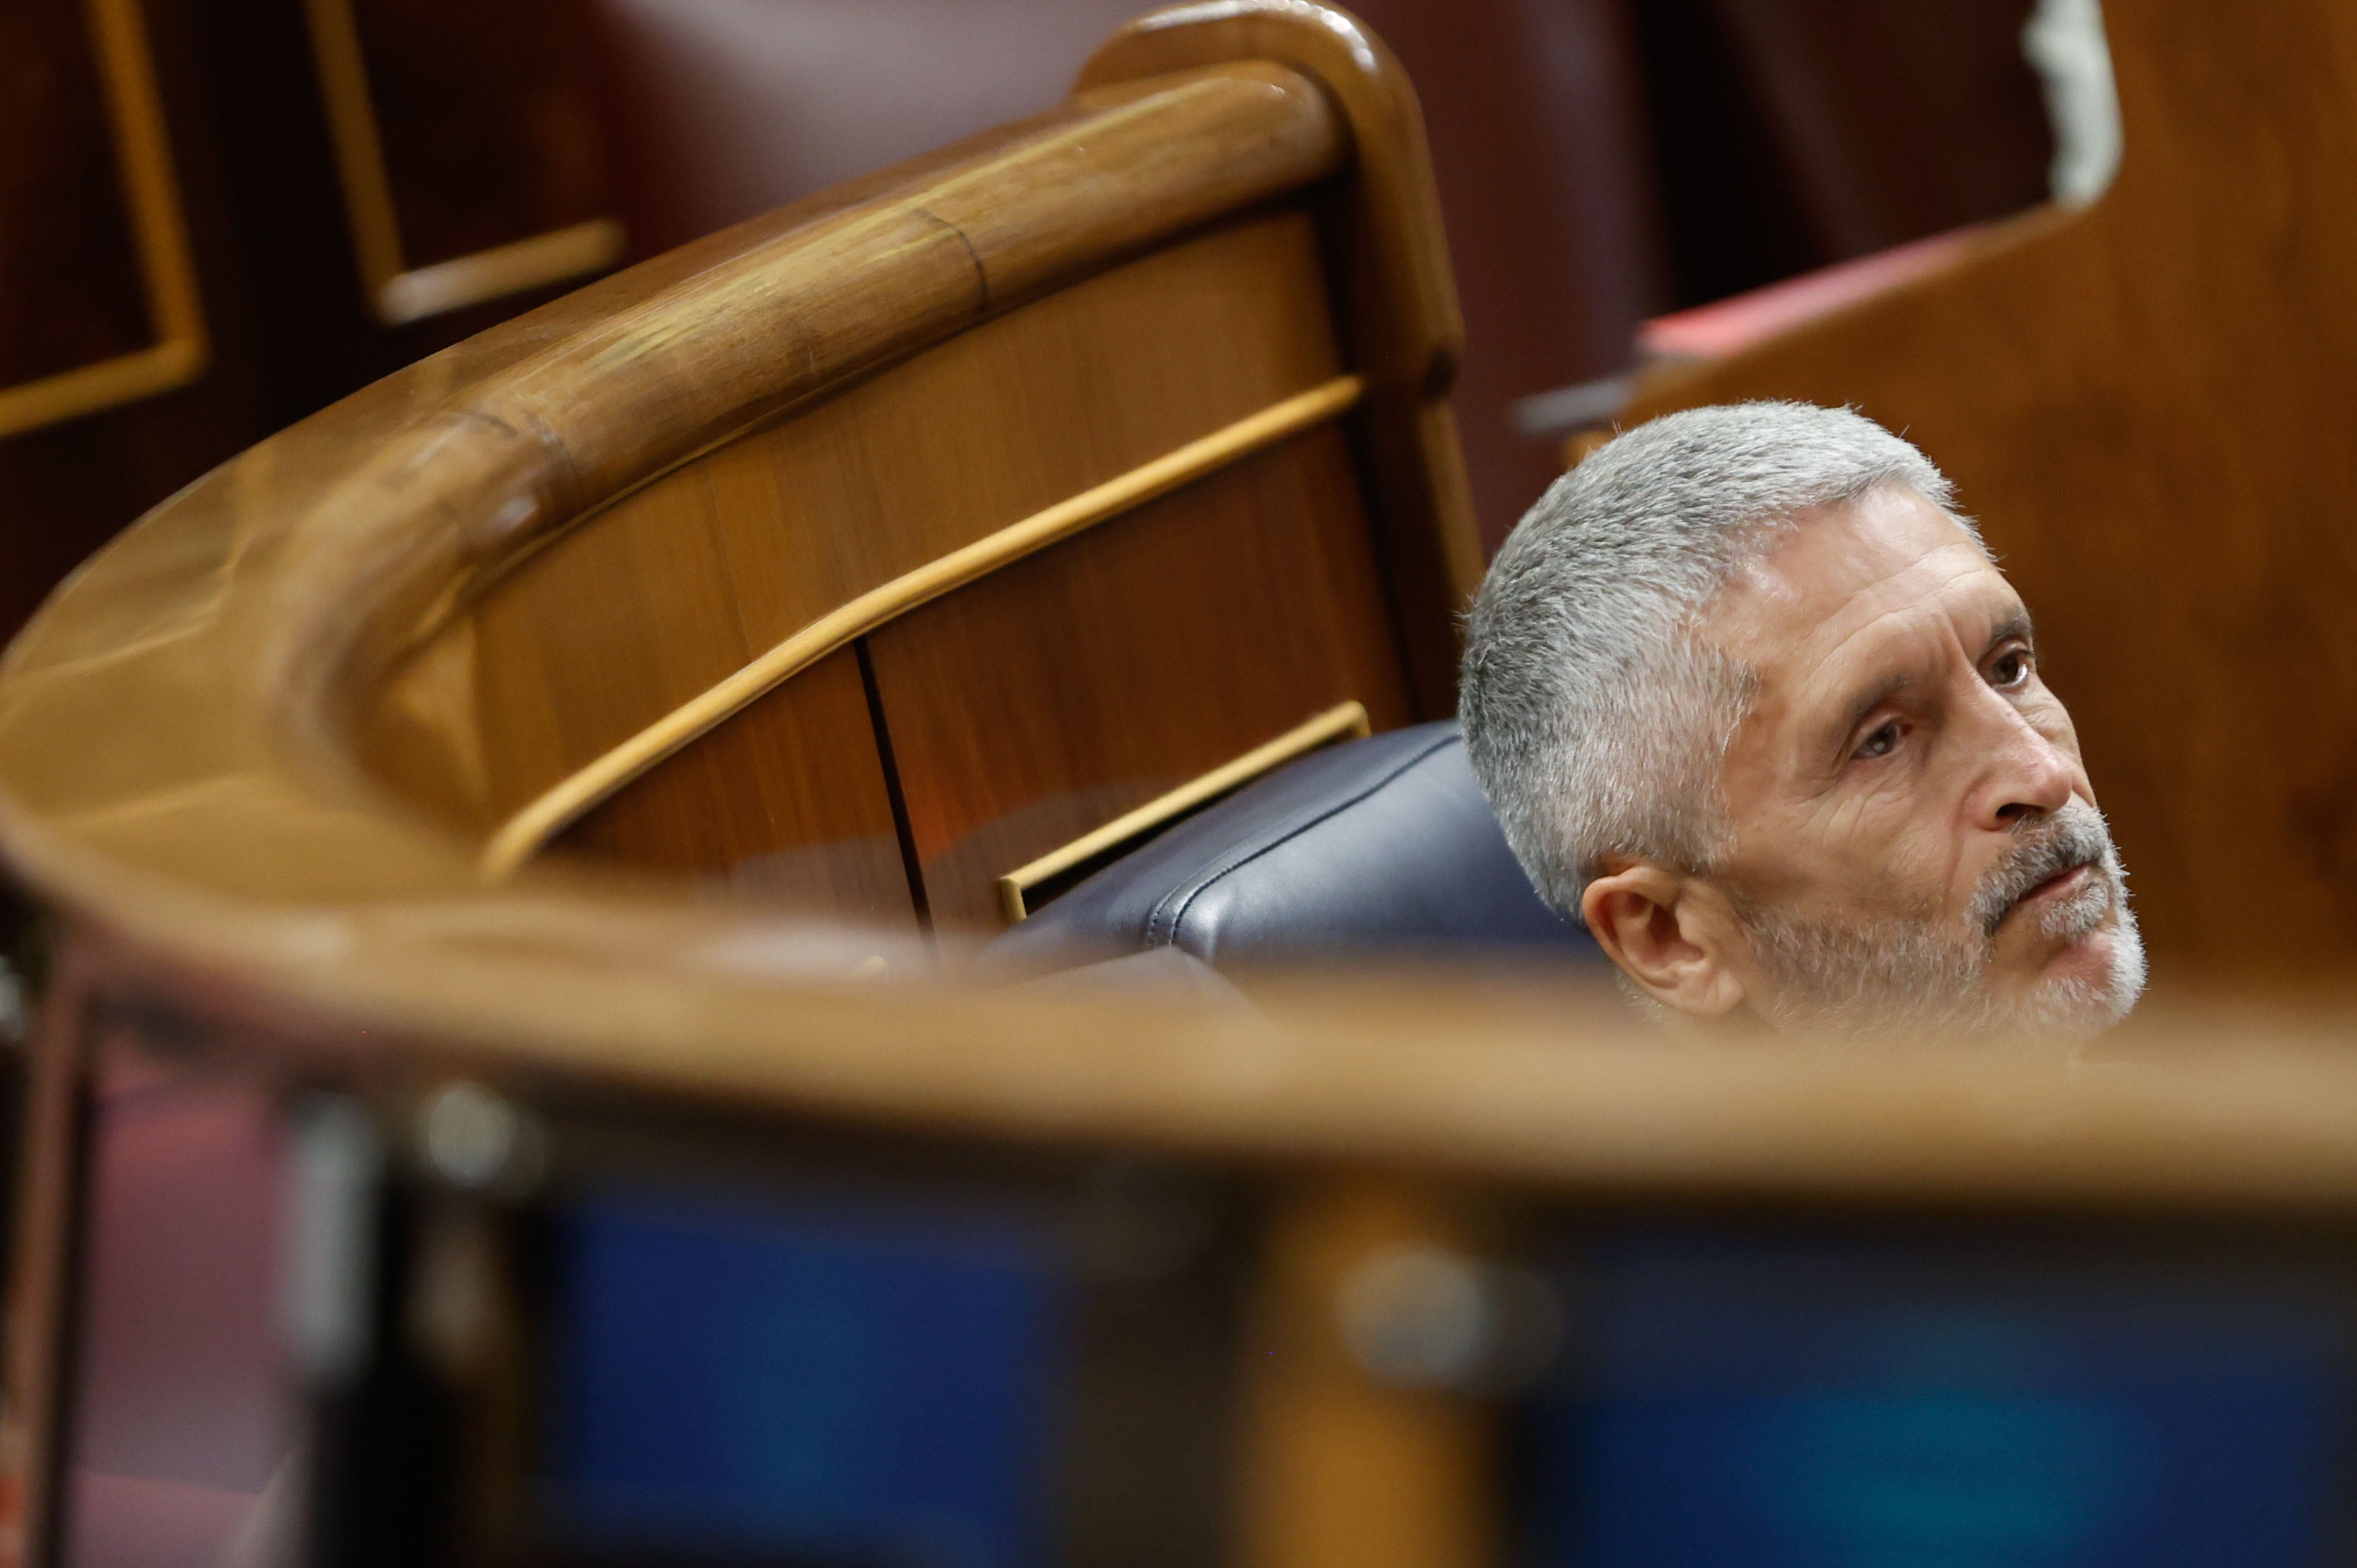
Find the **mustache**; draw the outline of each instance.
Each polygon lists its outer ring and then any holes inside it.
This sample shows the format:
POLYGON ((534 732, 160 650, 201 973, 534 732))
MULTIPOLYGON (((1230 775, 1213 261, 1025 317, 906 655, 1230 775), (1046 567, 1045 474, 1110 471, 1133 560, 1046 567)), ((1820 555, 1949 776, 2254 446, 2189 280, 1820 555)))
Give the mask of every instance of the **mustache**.
POLYGON ((1993 939, 2007 914, 2021 898, 2048 879, 2081 865, 2104 864, 2114 849, 2107 826, 2100 812, 2086 803, 2074 800, 2059 811, 2018 829, 2019 843, 1984 879, 1972 902, 1970 917, 1984 936, 1993 939))

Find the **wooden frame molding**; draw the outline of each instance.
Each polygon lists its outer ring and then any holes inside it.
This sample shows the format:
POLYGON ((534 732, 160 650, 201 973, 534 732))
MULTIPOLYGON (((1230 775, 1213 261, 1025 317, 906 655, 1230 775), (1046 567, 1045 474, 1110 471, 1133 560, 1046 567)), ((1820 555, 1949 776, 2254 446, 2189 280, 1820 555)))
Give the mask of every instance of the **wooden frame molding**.
POLYGON ((1351 700, 1337 705, 1289 731, 996 879, 996 888, 1001 913, 1009 927, 1028 918, 1028 895, 1033 888, 1181 817, 1309 753, 1346 739, 1370 736, 1372 722, 1363 703, 1351 700))
POLYGON ((605 270, 622 260, 627 238, 618 220, 599 219, 413 270, 407 263, 359 30, 350 0, 306 0, 306 10, 356 259, 369 307, 384 326, 396 327, 515 293, 605 270))
POLYGON ((487 843, 480 861, 485 880, 504 879, 579 816, 640 775, 724 722, 796 673, 900 615, 1021 558, 1135 508, 1310 427, 1339 417, 1360 401, 1365 387, 1360 376, 1344 374, 1276 403, 963 546, 850 600, 776 645, 727 678, 554 785, 511 816, 487 843))
POLYGON ((137 0, 84 0, 115 141, 117 162, 139 257, 149 316, 158 341, 151 348, 0 390, 0 438, 186 386, 202 373, 209 356, 199 290, 145 23, 137 0))

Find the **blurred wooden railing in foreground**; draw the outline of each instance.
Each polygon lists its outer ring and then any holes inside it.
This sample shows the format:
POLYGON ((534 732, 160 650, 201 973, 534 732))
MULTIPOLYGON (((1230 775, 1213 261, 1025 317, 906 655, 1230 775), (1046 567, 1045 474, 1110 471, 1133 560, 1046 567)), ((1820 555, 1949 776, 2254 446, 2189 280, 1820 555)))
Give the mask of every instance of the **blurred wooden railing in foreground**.
MULTIPOLYGON (((73 1291, 38 1271, 17 1313, 20 1398, 66 1426, 65 1563, 94 1563, 140 1519, 206 1546, 205 1519, 118 1478, 109 1462, 249 1450, 235 1520, 288 1520, 285 1432, 305 1434, 317 1560, 608 1562, 621 1539, 689 1563, 742 1491, 810 1487, 791 1440, 827 1442, 856 1487, 878 1435, 954 1474, 961 1432, 1046 1497, 1022 1523, 1072 1563, 1447 1565, 1571 1561, 1619 1528, 1666 1529, 1604 1427, 1611 1396, 1755 1400, 1756 1439, 1815 1477, 1815 1531, 2023 1528, 2061 1545, 2171 1528, 2171 1512, 2284 1511, 2321 1530, 2357 1455, 2290 1408, 2214 1431, 2293 1462, 2266 1477, 2152 1457, 2255 1388, 2327 1412, 2350 1407, 2357 1333, 2357 1066, 2345 1004, 2306 1018, 2244 1008, 2140 1018, 2090 1060, 1746 1042, 1705 1047, 1638 1033, 1614 1000, 1534 979, 1351 974, 1263 983, 1251 1005, 1082 990, 996 993, 791 977, 784 970, 843 951, 840 934, 677 914, 547 945, 485 928, 435 983, 474 1024, 300 1004, 87 938, 69 954, 44 1041, 30 1259, 77 1259, 73 1291), (1880 1469, 1833 1463, 1783 1386, 1825 1378, 1868 1419, 1901 1423, 1880 1469), (2130 1421, 2134 1486, 2099 1484, 2119 1444, 2045 1434, 2025 1458, 1999 1429, 1933 1422, 1942 1400, 2098 1423, 2130 1421), (633 1514, 611 1476, 681 1473, 713 1494, 633 1514), (978 1359, 1043 1413, 1035 1437, 956 1375, 978 1359), (2011 1468, 2037 1462, 2063 1510, 2051 1530, 2020 1524, 2011 1468), (1894 1519, 1877 1477, 1947 1489, 1927 1520, 1894 1519), (1647 1387, 1648 1342, 1695 1357, 1665 1391, 1647 1387), (812 1296, 843 1275, 889 1295, 812 1296), (1008 1308, 1008 1272, 1046 1300, 1008 1308)), ((1704 1447, 1680 1509, 1724 1512, 1727 1452, 1704 1447)), ((868 1517, 877 1551, 914 1538, 868 1517)))

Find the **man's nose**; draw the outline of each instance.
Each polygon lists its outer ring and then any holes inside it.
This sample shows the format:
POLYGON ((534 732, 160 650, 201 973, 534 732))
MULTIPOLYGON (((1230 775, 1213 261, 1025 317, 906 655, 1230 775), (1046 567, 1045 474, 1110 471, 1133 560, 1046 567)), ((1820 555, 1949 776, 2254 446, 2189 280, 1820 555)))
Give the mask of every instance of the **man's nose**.
POLYGON ((2058 811, 2072 798, 2073 768, 2060 746, 2034 727, 2012 704, 2000 702, 1989 753, 1990 767, 1983 780, 1984 807, 1990 828, 2009 829, 2020 822, 2058 811))

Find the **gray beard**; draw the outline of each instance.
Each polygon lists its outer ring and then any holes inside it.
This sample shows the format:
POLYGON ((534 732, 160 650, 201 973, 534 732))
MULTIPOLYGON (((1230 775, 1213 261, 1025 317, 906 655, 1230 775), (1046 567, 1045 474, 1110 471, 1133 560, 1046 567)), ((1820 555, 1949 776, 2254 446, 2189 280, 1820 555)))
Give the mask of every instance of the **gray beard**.
POLYGON ((2073 1041, 2092 1036, 2123 1018, 2143 991, 2146 974, 2140 935, 2127 900, 2126 877, 2104 822, 2092 807, 2075 802, 2020 831, 2018 846, 1985 877, 1962 921, 1928 913, 1846 920, 1737 898, 1737 909, 1753 940, 1755 958, 1777 993, 1762 1011, 1777 1027, 1852 1037, 1900 1034, 1975 1040, 1995 1037, 2073 1041), (2049 940, 2068 940, 2089 935, 2116 912, 2110 965, 2102 979, 2055 978, 2017 996, 1998 993, 1987 980, 1996 929, 2022 896, 2058 873, 2092 861, 2094 872, 2070 899, 2040 913, 2040 929, 2049 940))

